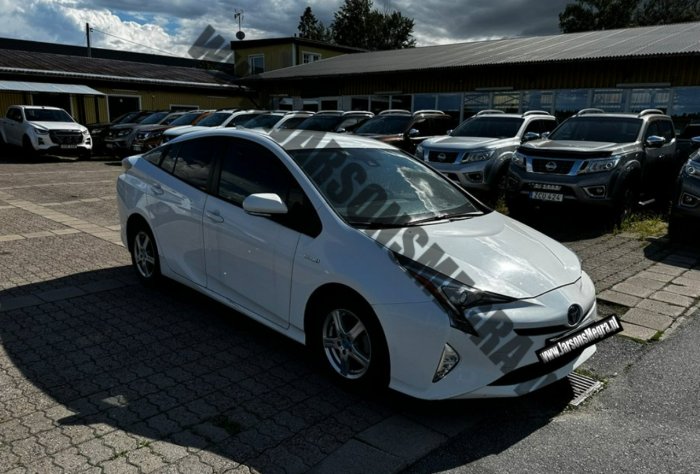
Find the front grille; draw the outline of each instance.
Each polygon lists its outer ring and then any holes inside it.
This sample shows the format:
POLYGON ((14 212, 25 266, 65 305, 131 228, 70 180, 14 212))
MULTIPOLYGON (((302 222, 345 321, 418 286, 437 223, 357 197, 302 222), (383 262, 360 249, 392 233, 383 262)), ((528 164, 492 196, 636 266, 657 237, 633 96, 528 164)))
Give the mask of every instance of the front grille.
POLYGON ((542 173, 566 175, 570 172, 575 162, 574 160, 538 159, 532 159, 532 170, 537 173, 542 173))
POLYGON ((61 145, 76 145, 82 143, 83 139, 82 133, 80 131, 62 130, 51 130, 49 133, 52 142, 61 145))
POLYGON ((457 160, 458 152, 448 152, 434 151, 430 151, 428 155, 428 161, 432 162, 443 163, 453 163, 457 160))

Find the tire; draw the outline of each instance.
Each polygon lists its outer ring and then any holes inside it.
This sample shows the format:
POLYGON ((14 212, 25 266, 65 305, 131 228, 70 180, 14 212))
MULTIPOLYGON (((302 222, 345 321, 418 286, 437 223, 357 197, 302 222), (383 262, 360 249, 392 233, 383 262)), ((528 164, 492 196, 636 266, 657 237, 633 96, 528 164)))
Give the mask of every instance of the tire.
POLYGON ((29 137, 25 135, 26 136, 23 136, 22 144, 22 148, 24 153, 26 157, 32 158, 36 156, 37 152, 34 148, 29 137))
POLYGON ((136 230, 133 235, 129 244, 133 267, 140 281, 147 286, 151 286, 157 283, 161 277, 158 251, 156 243, 152 233, 148 227, 142 224, 136 230))
POLYGON ((348 388, 364 390, 384 389, 388 384, 389 374, 389 362, 387 345, 384 334, 374 313, 369 305, 357 297, 344 295, 318 306, 315 312, 314 325, 311 336, 314 354, 324 368, 335 380, 348 388))
POLYGON ((498 203, 501 198, 505 198, 507 190, 508 177, 507 168, 508 167, 504 167, 505 169, 500 170, 496 176, 494 180, 490 191, 489 190, 488 199, 489 205, 495 207, 498 203))
POLYGON ((638 185, 634 182, 623 183, 623 189, 619 192, 614 204, 611 217, 613 226, 619 227, 625 219, 629 217, 635 210, 639 197, 638 185))

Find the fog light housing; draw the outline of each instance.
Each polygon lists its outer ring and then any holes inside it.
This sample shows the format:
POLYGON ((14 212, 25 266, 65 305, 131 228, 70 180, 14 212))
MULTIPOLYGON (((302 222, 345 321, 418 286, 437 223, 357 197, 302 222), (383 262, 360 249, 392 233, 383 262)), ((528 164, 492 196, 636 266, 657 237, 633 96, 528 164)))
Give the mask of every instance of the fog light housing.
POLYGON ((680 204, 685 207, 697 207, 698 204, 700 199, 698 197, 688 193, 683 193, 680 199, 680 204))
POLYGON ((601 198, 605 197, 606 191, 606 187, 603 185, 599 186, 595 186, 585 187, 584 189, 585 191, 590 197, 595 198, 601 198))
POLYGON ((43 139, 44 138, 38 137, 37 140, 38 140, 38 144, 40 145, 44 145, 45 143, 43 139))
POLYGON ((470 181, 477 183, 481 183, 483 180, 483 174, 481 173, 468 173, 467 176, 470 181))
POLYGON ((441 357, 433 378, 433 383, 437 382, 445 377, 450 372, 454 369, 461 359, 458 354, 450 345, 446 343, 443 349, 441 357))

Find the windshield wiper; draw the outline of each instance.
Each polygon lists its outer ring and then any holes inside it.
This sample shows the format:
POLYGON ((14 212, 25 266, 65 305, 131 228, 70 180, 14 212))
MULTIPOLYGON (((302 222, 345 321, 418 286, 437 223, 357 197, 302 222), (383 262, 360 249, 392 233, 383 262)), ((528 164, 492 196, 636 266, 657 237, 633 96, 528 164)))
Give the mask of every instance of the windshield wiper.
POLYGON ((465 219, 485 214, 480 211, 471 211, 473 212, 459 213, 451 213, 440 214, 433 216, 421 219, 414 220, 406 223, 405 225, 409 226, 418 225, 425 223, 444 220, 455 221, 453 220, 465 219))

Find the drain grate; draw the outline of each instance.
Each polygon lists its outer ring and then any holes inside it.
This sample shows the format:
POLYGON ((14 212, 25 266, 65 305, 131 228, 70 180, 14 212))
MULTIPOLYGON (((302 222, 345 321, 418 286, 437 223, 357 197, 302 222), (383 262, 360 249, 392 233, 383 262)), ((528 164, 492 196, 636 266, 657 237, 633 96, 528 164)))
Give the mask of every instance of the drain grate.
POLYGON ((574 397, 569 403, 569 405, 576 407, 589 397, 595 393, 603 387, 602 383, 590 377, 576 373, 571 373, 568 377, 573 393, 574 397))

